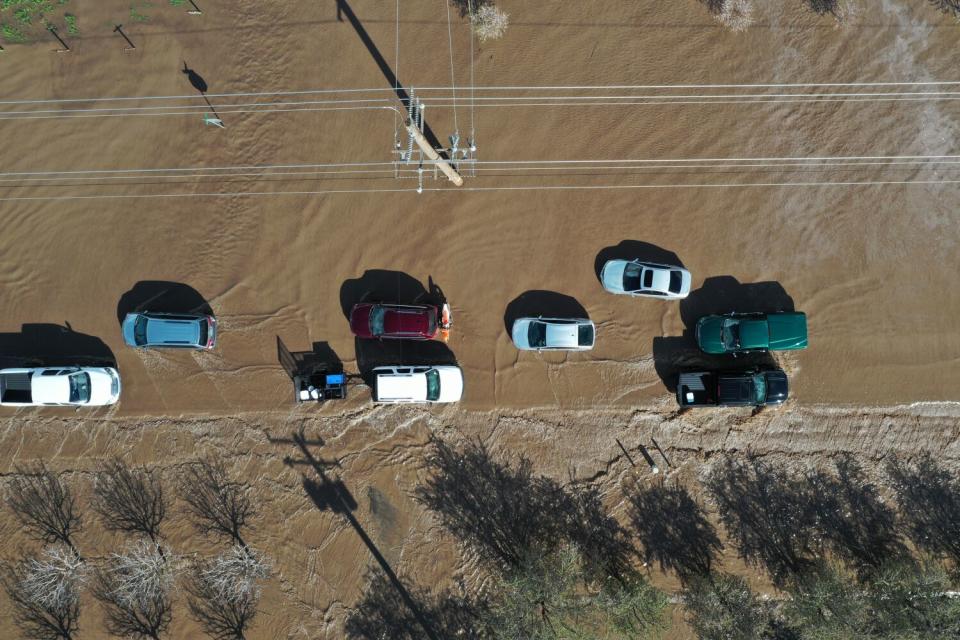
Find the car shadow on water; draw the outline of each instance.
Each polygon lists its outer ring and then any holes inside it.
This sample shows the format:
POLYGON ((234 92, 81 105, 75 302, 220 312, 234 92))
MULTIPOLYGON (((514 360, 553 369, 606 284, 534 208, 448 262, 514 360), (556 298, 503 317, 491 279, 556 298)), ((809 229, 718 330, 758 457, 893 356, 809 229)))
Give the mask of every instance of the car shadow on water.
POLYGON ((43 323, 39 324, 23 324, 20 333, 0 333, 0 367, 39 366, 99 366, 116 367, 116 360, 110 348, 99 338, 74 331, 69 322, 62 325, 43 323))
POLYGON ((441 304, 446 302, 443 292, 429 276, 427 288, 417 279, 403 272, 388 270, 375 269, 365 271, 361 277, 347 280, 341 285, 340 294, 341 309, 345 317, 349 318, 354 305, 363 302, 402 304, 441 304))
POLYGON ((692 291, 687 298, 680 302, 680 315, 686 329, 692 334, 698 319, 706 315, 736 312, 743 313, 757 312, 768 313, 783 311, 795 311, 794 302, 779 282, 773 281, 750 283, 742 283, 732 276, 727 275, 707 278, 702 286, 692 291))
POLYGON ((531 290, 520 295, 507 305, 504 316, 504 323, 508 336, 511 335, 513 324, 518 319, 526 317, 565 318, 589 318, 588 314, 584 307, 573 297, 552 291, 538 290, 531 290))
POLYGON ((213 315, 212 309, 204 297, 194 288, 182 283, 163 281, 139 281, 120 298, 117 307, 117 321, 122 325, 124 319, 128 313, 147 311, 169 313, 189 313, 213 315))
POLYGON ((684 267, 676 253, 646 242, 631 240, 624 240, 617 245, 605 248, 597 254, 594 266, 596 276, 599 282, 602 268, 608 261, 617 259, 626 260, 638 260, 646 262, 684 267))
POLYGON ((776 359, 768 352, 744 354, 736 356, 728 355, 714 355, 703 353, 698 347, 694 338, 685 336, 657 337, 653 338, 653 354, 655 370, 665 387, 672 393, 676 391, 679 374, 688 371, 736 371, 754 368, 767 369, 779 368, 776 359))

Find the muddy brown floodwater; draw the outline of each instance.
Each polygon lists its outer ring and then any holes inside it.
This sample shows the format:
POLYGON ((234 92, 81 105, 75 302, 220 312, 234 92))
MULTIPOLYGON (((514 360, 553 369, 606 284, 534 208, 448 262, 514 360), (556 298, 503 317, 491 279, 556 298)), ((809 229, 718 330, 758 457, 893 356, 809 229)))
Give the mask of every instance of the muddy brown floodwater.
MULTIPOLYGON (((81 31, 68 54, 53 54, 50 42, 9 46, 2 56, 0 222, 1 355, 68 355, 116 359, 124 384, 121 404, 101 411, 4 411, 0 424, 0 470, 40 458, 71 475, 84 497, 97 461, 112 454, 157 467, 171 486, 179 465, 202 453, 222 456, 253 489, 263 508, 250 542, 272 553, 276 567, 250 638, 338 638, 373 559, 354 529, 336 513, 318 512, 301 487, 303 468, 283 464, 296 448, 276 440, 299 430, 326 443, 315 454, 341 462, 336 472, 358 503, 357 520, 401 578, 424 587, 477 576, 412 496, 429 436, 482 437, 498 454, 530 457, 539 472, 598 483, 615 513, 624 514, 620 484, 635 474, 615 442, 634 448, 653 435, 671 457, 679 481, 701 476, 714 453, 747 450, 795 465, 818 464, 838 451, 862 456, 870 470, 887 453, 935 452, 956 467, 960 370, 957 138, 960 113, 955 97, 957 23, 920 0, 861 0, 845 24, 811 13, 802 2, 756 1, 755 24, 742 34, 724 30, 696 0, 541 4, 501 0, 512 22, 505 38, 472 48, 466 24, 452 11, 454 96, 443 1, 402 2, 397 57, 395 4, 360 0, 300 3, 206 0, 202 17, 156 2, 146 22, 124 24, 137 49, 128 53, 111 25, 128 19, 129 2, 73 0, 81 31), (684 333, 700 313, 795 308, 809 315, 810 349, 779 358, 791 377, 791 401, 776 411, 674 414, 669 377, 699 360, 684 333), (439 409, 374 408, 364 387, 352 388, 348 401, 322 409, 294 406, 290 382, 277 360, 278 338, 293 352, 324 342, 351 372, 391 356, 457 359, 467 378, 463 403, 439 409), (453 305, 454 327, 446 348, 385 353, 351 338, 344 310, 370 292, 416 299, 433 282, 453 305), (411 168, 396 177, 391 163, 398 129, 389 75, 426 100, 426 121, 439 139, 475 137, 480 163, 460 190, 427 174, 421 195, 411 168), (123 347, 118 320, 127 309, 157 301, 211 308, 221 323, 218 348, 209 354, 141 352, 123 347), (596 273, 603 258, 638 253, 651 258, 678 258, 693 274, 695 291, 684 304, 616 297, 602 291, 596 273), (566 356, 516 352, 505 327, 518 308, 558 312, 583 309, 599 328, 594 351, 566 356), (227 128, 204 126, 202 116, 215 110, 227 128)), ((175 549, 204 552, 178 505, 166 534, 175 549)), ((94 557, 117 543, 90 516, 80 540, 94 557)), ((0 556, 32 547, 4 511, 0 556)), ((91 601, 82 615, 83 638, 103 636, 99 610, 91 601)), ((178 601, 171 638, 197 632, 178 601)), ((7 616, 1 616, 0 637, 17 636, 7 616)), ((732 571, 745 571, 731 551, 725 559, 732 571)), ((654 582, 672 588, 673 579, 655 572, 654 582)), ((669 637, 689 636, 679 624, 669 637)))

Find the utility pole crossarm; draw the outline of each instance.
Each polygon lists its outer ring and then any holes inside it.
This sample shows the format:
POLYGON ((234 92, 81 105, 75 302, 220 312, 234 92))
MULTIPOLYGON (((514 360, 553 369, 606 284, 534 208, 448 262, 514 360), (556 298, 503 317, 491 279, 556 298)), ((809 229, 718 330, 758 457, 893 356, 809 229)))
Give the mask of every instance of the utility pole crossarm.
POLYGON ((412 120, 408 118, 406 122, 406 126, 407 130, 425 155, 434 162, 437 167, 458 187, 463 185, 463 179, 454 167, 446 160, 442 158, 439 154, 428 142, 420 129, 416 126, 412 120))

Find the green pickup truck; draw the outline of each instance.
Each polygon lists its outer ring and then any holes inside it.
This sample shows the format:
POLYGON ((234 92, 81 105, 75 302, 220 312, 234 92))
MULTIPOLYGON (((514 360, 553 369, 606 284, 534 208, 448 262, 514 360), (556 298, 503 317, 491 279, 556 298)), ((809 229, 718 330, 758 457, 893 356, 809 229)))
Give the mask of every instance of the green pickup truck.
POLYGON ((700 318, 696 326, 696 340, 700 349, 709 354, 734 354, 772 350, 796 350, 805 349, 808 345, 808 337, 806 315, 801 312, 783 312, 769 314, 757 313, 718 315, 711 315, 700 318))

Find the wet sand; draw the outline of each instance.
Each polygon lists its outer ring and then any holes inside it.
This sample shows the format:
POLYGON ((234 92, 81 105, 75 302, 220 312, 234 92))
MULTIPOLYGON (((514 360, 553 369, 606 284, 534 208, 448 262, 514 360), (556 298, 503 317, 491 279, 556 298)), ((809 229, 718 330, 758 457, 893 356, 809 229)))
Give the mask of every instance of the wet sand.
MULTIPOLYGON (((3 58, 5 101, 126 96, 187 96, 178 100, 1 105, 0 128, 5 152, 0 187, 0 280, 5 302, 0 339, 6 355, 55 340, 55 325, 70 324, 55 350, 116 358, 125 385, 119 406, 94 412, 6 411, 3 468, 41 456, 80 474, 111 453, 164 467, 167 476, 197 451, 224 451, 249 481, 268 479, 261 491, 280 527, 261 523, 260 541, 279 546, 281 577, 269 588, 255 637, 336 637, 346 607, 355 601, 368 558, 355 536, 330 514, 318 515, 264 433, 286 433, 305 420, 345 452, 365 451, 342 474, 356 496, 384 494, 393 509, 381 541, 407 573, 426 586, 450 575, 456 555, 417 557, 439 534, 409 496, 423 458, 419 449, 431 431, 483 435, 499 450, 524 452, 544 472, 561 477, 569 466, 595 471, 616 454, 598 433, 636 434, 638 414, 660 423, 672 416, 669 376, 699 361, 682 335, 697 314, 742 304, 762 310, 793 307, 809 315, 811 347, 779 359, 791 377, 792 399, 786 408, 751 419, 729 412, 675 419, 683 438, 665 442, 695 466, 710 451, 738 448, 736 436, 767 453, 817 460, 839 446, 872 458, 891 450, 956 452, 956 416, 945 402, 955 401, 960 378, 957 203, 956 167, 958 108, 955 100, 864 100, 867 92, 953 91, 953 87, 831 87, 828 91, 858 93, 855 101, 773 102, 771 96, 827 88, 514 90, 518 102, 543 103, 543 95, 570 97, 552 105, 468 107, 469 41, 465 24, 453 15, 458 109, 444 91, 417 91, 427 99, 427 121, 439 138, 474 128, 481 161, 536 161, 530 165, 486 165, 459 190, 429 177, 420 196, 412 174, 338 172, 385 167, 293 168, 230 178, 209 170, 173 178, 170 172, 14 176, 11 172, 152 169, 391 162, 397 122, 391 110, 238 112, 248 103, 384 98, 390 85, 355 28, 332 1, 307 5, 208 1, 200 18, 157 4, 149 22, 124 26, 138 50, 124 54, 122 40, 104 25, 127 18, 127 3, 76 1, 81 31, 69 54, 52 54, 49 42, 7 48, 3 58), (347 403, 321 410, 294 407, 290 382, 277 360, 277 338, 295 352, 325 341, 349 371, 397 354, 355 344, 343 313, 367 288, 416 297, 433 278, 454 308, 450 343, 411 353, 459 362, 466 375, 465 398, 457 407, 432 410, 374 409, 364 387, 353 388, 347 403), (213 353, 138 353, 122 345, 117 314, 162 292, 207 303, 220 320, 220 343, 213 353), (598 325, 597 347, 581 355, 519 354, 507 337, 505 312, 526 292, 559 292, 528 296, 548 307, 580 306, 598 325), (695 292, 684 305, 616 297, 602 291, 596 276, 598 257, 633 251, 675 256, 693 273, 695 292), (752 159, 938 155, 937 163, 796 165, 752 159), (205 128, 200 115, 155 115, 207 108, 182 70, 184 63, 200 75, 227 129, 205 128), (372 89, 353 94, 217 98, 218 93, 372 89), (576 170, 544 160, 700 160, 696 162, 624 163, 576 170), (580 106, 602 94, 671 104, 580 106), (62 109, 123 108, 124 112, 81 112, 64 119, 62 109), (914 430, 936 406, 935 428, 914 430)), ((921 3, 884 0, 843 27, 797 7, 760 2, 755 26, 740 35, 719 28, 700 3, 598 3, 540 8, 503 0, 512 22, 505 39, 474 47, 476 86, 638 85, 953 81, 956 23, 921 3)), ((394 6, 357 0, 349 4, 386 63, 406 87, 450 86, 446 15, 437 3, 404 3, 397 65, 394 6)), ((182 522, 169 534, 175 543, 190 537, 182 522)), ((187 632, 186 610, 179 609, 176 638, 187 632)), ((83 623, 93 629, 99 614, 90 606, 83 623)), ((88 529, 91 546, 108 544, 88 529)))

